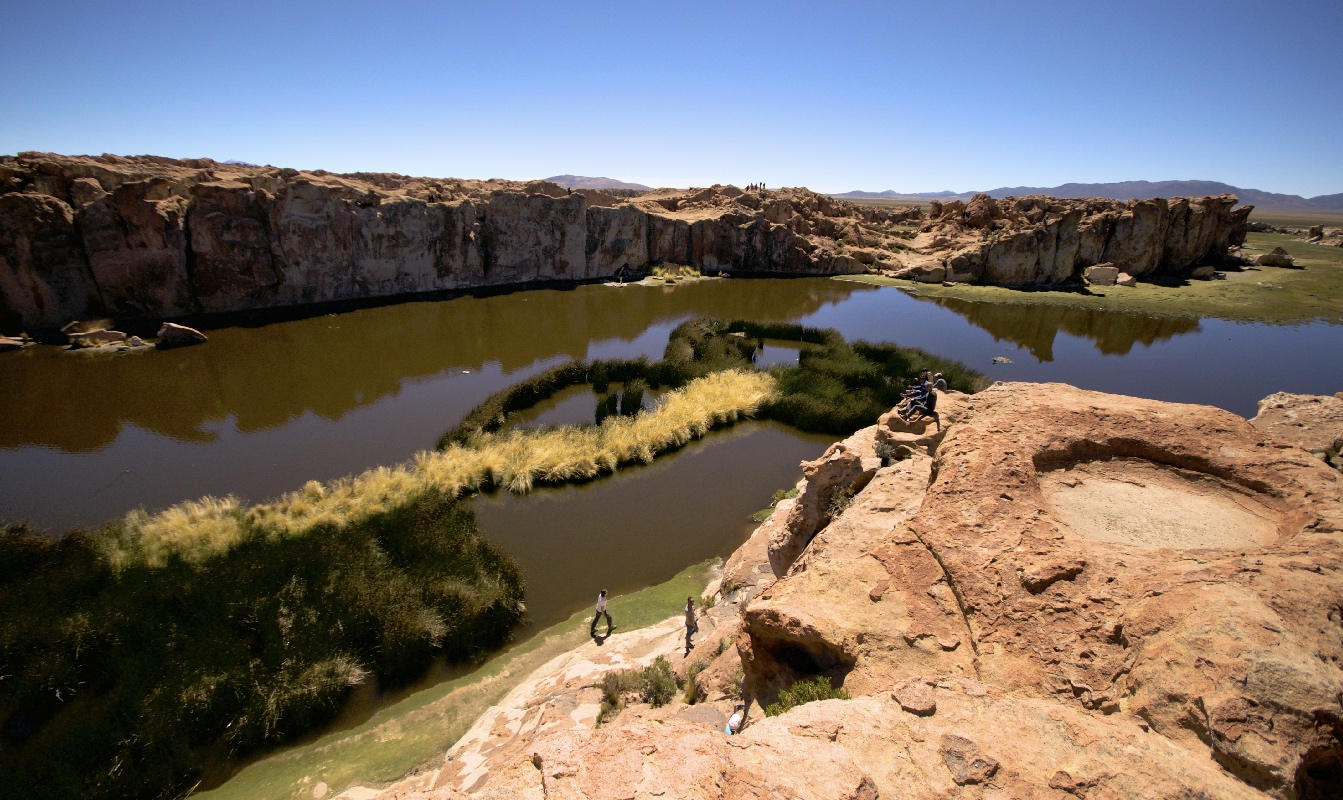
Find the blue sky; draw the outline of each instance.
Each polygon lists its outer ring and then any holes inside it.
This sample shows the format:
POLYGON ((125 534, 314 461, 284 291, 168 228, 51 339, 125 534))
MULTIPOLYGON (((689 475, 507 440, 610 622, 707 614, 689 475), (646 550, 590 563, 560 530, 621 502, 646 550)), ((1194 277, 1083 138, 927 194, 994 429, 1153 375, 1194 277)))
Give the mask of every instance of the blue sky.
POLYGON ((477 2, 81 2, 0 0, 0 154, 24 151, 198 156, 338 171, 392 171, 419 175, 526 179, 562 173, 610 176, 655 185, 763 182, 832 191, 855 189, 914 191, 1127 180, 1205 179, 1308 196, 1343 191, 1343 2, 1293 2, 825 3, 477 2))

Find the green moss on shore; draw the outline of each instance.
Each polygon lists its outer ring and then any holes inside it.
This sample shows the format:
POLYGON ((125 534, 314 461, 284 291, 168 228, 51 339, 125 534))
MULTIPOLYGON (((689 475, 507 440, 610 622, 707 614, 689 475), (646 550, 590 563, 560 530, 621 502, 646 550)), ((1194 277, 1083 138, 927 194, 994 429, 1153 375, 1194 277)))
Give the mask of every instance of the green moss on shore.
POLYGON ((1299 269, 1250 266, 1238 271, 1226 271, 1226 280, 1159 279, 1139 282, 1135 287, 1014 288, 960 284, 952 286, 933 285, 872 275, 847 276, 836 279, 901 287, 924 299, 953 298, 962 300, 1008 304, 1038 304, 1123 311, 1170 316, 1209 317, 1234 321, 1276 324, 1298 324, 1318 321, 1343 325, 1343 248, 1313 244, 1285 234, 1253 234, 1249 235, 1243 252, 1252 258, 1280 246, 1293 256, 1299 269))

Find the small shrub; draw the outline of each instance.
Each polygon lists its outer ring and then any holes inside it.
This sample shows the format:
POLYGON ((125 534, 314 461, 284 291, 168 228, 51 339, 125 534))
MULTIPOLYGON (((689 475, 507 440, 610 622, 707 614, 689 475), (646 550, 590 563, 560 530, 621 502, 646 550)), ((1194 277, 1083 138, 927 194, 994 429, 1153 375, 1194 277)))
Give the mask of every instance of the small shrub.
POLYGON ((599 685, 602 690, 602 699, 597 722, 598 727, 619 712, 624 705, 624 698, 627 694, 642 693, 644 683, 643 670, 620 670, 606 673, 599 685))
POLYGON ((683 698, 686 704, 693 705, 705 698, 705 694, 697 682, 697 677, 708 665, 707 661, 700 660, 692 663, 687 669, 687 676, 683 688, 683 698))
POLYGON ((599 724, 622 709, 627 695, 637 695, 641 701, 659 707, 671 701, 682 687, 665 658, 659 655, 652 664, 641 669, 620 670, 606 673, 599 685, 602 690, 602 699, 598 719, 599 724))
POLYGON ((666 704, 674 697, 679 688, 677 681, 669 663, 664 657, 658 656, 653 663, 643 670, 643 678, 644 684, 642 692, 643 700, 656 708, 666 704))
POLYGON ((725 637, 720 639, 718 650, 718 654, 721 655, 733 646, 734 642, 734 638, 730 637, 725 637))
POLYGON ((778 716, 794 707, 815 701, 833 699, 849 699, 847 692, 841 688, 833 688, 827 676, 819 676, 813 679, 795 682, 791 687, 780 693, 778 701, 766 707, 765 712, 767 716, 778 716))
POLYGON ((798 490, 796 486, 790 488, 777 490, 773 495, 771 505, 777 505, 781 500, 795 498, 798 494, 798 490))
POLYGON ((729 683, 728 691, 730 696, 737 699, 743 699, 743 693, 744 673, 743 669, 738 668, 734 673, 729 683))
POLYGON ((701 596, 700 610, 705 610, 712 609, 716 604, 716 594, 710 594, 701 596))
POLYGON ((847 487, 835 493, 830 502, 827 513, 828 517, 832 520, 840 516, 854 502, 854 493, 852 489, 847 487))
POLYGON ((875 444, 875 453, 882 461, 882 466, 888 466, 893 463, 911 458, 911 452, 906 446, 892 445, 890 442, 880 441, 875 444))

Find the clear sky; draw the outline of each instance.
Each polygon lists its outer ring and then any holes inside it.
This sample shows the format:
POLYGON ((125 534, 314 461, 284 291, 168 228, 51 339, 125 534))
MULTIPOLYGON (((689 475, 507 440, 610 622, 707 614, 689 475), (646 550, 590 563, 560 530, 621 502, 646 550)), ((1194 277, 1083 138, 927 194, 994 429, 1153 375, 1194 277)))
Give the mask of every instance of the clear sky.
POLYGON ((525 179, 570 173, 677 186, 758 181, 823 190, 963 191, 1001 186, 1197 178, 1308 196, 1343 191, 1343 1, 1258 3, 1218 0, 1140 2, 709 2, 289 2, 0 0, 0 150, 199 156, 332 171, 392 171, 415 175, 525 179))

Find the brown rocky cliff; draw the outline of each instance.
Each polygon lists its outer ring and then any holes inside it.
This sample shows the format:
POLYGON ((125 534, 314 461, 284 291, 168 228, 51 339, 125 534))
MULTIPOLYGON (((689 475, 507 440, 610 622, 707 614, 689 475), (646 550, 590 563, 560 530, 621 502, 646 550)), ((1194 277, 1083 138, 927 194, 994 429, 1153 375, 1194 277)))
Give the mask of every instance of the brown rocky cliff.
POLYGON ((345 175, 150 157, 82 157, 26 153, 0 157, 0 328, 56 328, 72 319, 93 316, 162 318, 547 281, 594 281, 659 263, 687 264, 710 271, 768 274, 839 274, 872 271, 998 283, 1056 282, 1076 279, 1080 269, 1104 260, 1125 264, 1132 275, 1218 259, 1243 236, 1247 208, 1232 212, 1233 197, 1129 203, 1028 198, 939 205, 917 239, 903 224, 922 219, 919 210, 864 207, 801 189, 743 191, 731 186, 654 191, 627 198, 591 191, 571 192, 552 183, 417 178, 368 172, 345 175))
POLYGON ((87 315, 166 317, 544 281, 586 281, 661 262, 757 273, 826 274, 863 269, 855 260, 835 257, 833 240, 816 232, 840 229, 826 215, 886 222, 892 217, 798 190, 746 193, 731 187, 659 192, 630 200, 593 192, 571 192, 546 182, 440 180, 365 173, 344 175, 149 157, 75 157, 26 153, 0 159, 0 322, 7 327, 53 327, 87 315))
POLYGON ((1067 200, 1040 196, 1010 197, 998 201, 982 194, 967 202, 934 203, 915 244, 938 257, 948 279, 1003 284, 1051 284, 1072 280, 1086 267, 1106 262, 1135 277, 1161 271, 1181 271, 1202 263, 1220 263, 1230 246, 1243 244, 1252 205, 1232 210, 1238 199, 1231 195, 1121 202, 1107 199, 1067 200))

